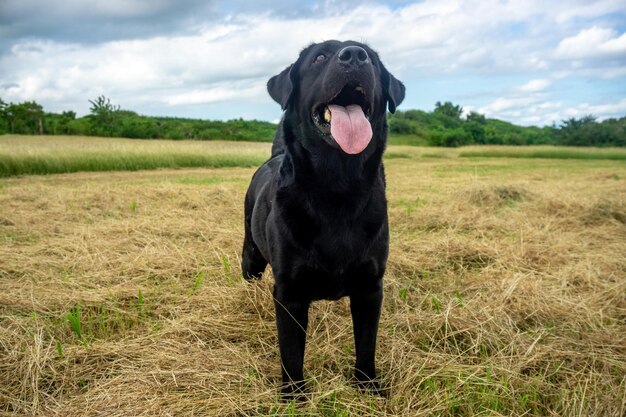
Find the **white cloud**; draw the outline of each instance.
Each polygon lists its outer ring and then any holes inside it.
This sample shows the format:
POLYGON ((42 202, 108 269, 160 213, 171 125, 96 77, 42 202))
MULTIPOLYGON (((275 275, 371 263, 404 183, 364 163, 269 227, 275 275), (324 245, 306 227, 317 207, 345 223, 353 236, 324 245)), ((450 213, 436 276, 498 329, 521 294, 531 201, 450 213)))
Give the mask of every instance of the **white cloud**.
POLYGON ((557 55, 563 58, 584 58, 595 57, 604 55, 615 56, 626 54, 626 32, 619 37, 615 30, 608 28, 604 28, 596 26, 580 31, 577 35, 563 39, 559 44, 556 51, 557 55))
POLYGON ((534 79, 519 87, 520 92, 526 92, 530 93, 545 90, 552 83, 546 79, 534 79))
POLYGON ((581 103, 574 107, 569 108, 565 110, 565 114, 572 117, 579 117, 590 114, 597 116, 598 115, 604 115, 603 118, 612 117, 623 117, 626 113, 626 99, 623 99, 617 102, 601 104, 595 104, 581 103))
POLYGON ((584 102, 567 105, 560 101, 547 101, 537 98, 519 98, 515 99, 503 98, 499 98, 486 107, 478 110, 488 117, 507 120, 516 119, 516 122, 525 125, 536 125, 541 126, 550 125, 553 123, 559 123, 563 120, 570 118, 579 118, 590 114, 595 116, 602 120, 613 117, 614 118, 623 117, 626 113, 626 98, 615 102, 600 104, 591 104, 584 102))
POLYGON ((579 103, 569 106, 565 106, 560 103, 555 107, 547 109, 533 109, 533 115, 537 118, 537 122, 528 120, 530 124, 548 125, 554 122, 558 124, 563 120, 571 118, 580 118, 589 115, 593 115, 602 119, 623 117, 626 112, 626 98, 615 102, 600 104, 579 103))
POLYGON ((163 0, 156 0, 148 2, 140 0, 92 0, 88 2, 81 0, 66 0, 54 3, 53 1, 45 2, 50 4, 46 5, 37 0, 22 0, 18 1, 7 1, 3 6, 4 12, 11 15, 27 14, 43 7, 46 12, 52 12, 56 14, 87 15, 99 15, 117 17, 130 17, 148 14, 152 14, 166 7, 168 2, 163 0))
POLYGON ((511 112, 511 109, 516 109, 527 106, 536 102, 538 100, 533 97, 502 97, 496 99, 486 106, 481 108, 480 112, 490 116, 494 114, 498 114, 507 111, 511 112))
POLYGON ((502 118, 506 120, 517 119, 525 123, 532 123, 531 120, 538 120, 536 113, 551 108, 558 107, 554 102, 546 101, 547 94, 545 90, 552 84, 550 80, 546 79, 533 79, 520 86, 512 87, 506 95, 493 100, 488 104, 478 110, 489 117, 502 118))
POLYGON ((553 7, 555 6, 559 9, 555 10, 556 14, 556 22, 561 23, 566 23, 575 19, 587 19, 594 18, 613 13, 624 13, 624 5, 623 0, 596 0, 592 1, 586 0, 576 0, 578 1, 558 2, 554 2, 553 7))
POLYGON ((229 83, 221 83, 217 85, 208 86, 202 89, 197 89, 180 93, 177 93, 164 97, 162 101, 168 105, 173 106, 191 104, 204 104, 222 102, 237 99, 248 100, 252 100, 264 95, 266 90, 265 82, 254 82, 250 83, 244 82, 239 82, 234 86, 229 83))

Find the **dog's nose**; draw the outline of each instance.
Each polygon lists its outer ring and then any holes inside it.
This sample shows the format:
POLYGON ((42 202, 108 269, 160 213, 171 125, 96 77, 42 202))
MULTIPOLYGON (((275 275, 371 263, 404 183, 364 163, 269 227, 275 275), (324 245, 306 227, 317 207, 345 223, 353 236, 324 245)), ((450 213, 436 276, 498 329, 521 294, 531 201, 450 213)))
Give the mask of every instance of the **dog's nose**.
POLYGON ((366 51, 362 47, 356 46, 347 46, 340 51, 338 55, 338 59, 340 64, 347 65, 352 65, 359 66, 365 64, 369 62, 369 57, 366 51))

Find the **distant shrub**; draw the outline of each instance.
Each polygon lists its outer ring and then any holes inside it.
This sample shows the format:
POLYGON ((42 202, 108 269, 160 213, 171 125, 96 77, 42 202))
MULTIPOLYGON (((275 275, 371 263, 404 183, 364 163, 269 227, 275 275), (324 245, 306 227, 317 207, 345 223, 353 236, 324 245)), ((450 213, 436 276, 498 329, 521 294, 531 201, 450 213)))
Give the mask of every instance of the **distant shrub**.
POLYGON ((471 137, 465 130, 460 128, 445 130, 433 133, 430 138, 430 146, 456 147, 463 146, 472 143, 471 137))

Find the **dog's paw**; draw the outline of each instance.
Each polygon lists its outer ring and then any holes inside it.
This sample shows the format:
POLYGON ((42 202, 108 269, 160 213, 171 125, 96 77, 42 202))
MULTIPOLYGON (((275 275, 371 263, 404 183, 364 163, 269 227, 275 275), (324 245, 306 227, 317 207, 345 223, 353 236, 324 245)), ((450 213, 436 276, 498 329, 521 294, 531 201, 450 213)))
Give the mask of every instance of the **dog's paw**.
POLYGON ((357 381, 357 386, 362 393, 378 396, 384 398, 388 398, 389 394, 388 389, 385 387, 381 386, 380 382, 375 380, 368 381, 357 381))
POLYGON ((362 392, 386 398, 388 395, 388 390, 382 386, 378 378, 370 378, 366 376, 359 372, 356 372, 355 379, 357 388, 362 392))
POLYGON ((305 381, 294 381, 286 383, 283 383, 281 387, 281 400, 287 402, 294 400, 300 402, 307 400, 305 381))

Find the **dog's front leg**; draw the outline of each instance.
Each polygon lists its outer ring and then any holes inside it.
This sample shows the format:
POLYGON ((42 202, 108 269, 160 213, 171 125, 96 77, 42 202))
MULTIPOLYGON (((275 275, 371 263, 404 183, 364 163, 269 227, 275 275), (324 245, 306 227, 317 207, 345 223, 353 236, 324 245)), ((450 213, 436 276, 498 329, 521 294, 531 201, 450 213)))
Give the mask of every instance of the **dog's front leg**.
POLYGON ((350 305, 353 323, 356 355, 355 372, 355 377, 361 387, 379 391, 379 386, 376 380, 375 361, 376 340, 383 295, 382 287, 380 287, 372 292, 354 294, 350 295, 350 305))
POLYGON ((308 316, 309 302, 289 300, 274 286, 274 297, 282 372, 282 386, 281 391, 288 398, 295 394, 304 392, 303 363, 308 321, 308 316))

